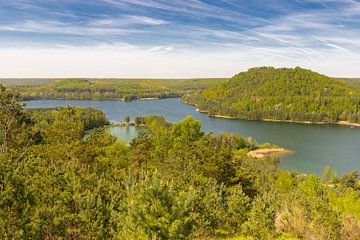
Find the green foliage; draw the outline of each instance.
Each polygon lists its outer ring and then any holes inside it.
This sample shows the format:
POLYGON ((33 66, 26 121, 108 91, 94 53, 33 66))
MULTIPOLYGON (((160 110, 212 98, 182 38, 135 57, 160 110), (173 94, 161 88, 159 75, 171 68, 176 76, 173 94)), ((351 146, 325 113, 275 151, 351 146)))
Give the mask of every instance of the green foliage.
POLYGON ((12 151, 21 150, 19 151, 26 150, 29 145, 32 139, 37 140, 34 135, 36 134, 32 130, 32 123, 22 108, 23 106, 18 100, 18 96, 12 92, 7 90, 0 84, 0 154, 5 154, 12 151), (22 147, 24 149, 18 149, 22 147))
POLYGON ((180 143, 189 142, 193 142, 199 139, 203 134, 201 131, 201 122, 197 120, 193 119, 193 117, 191 116, 187 116, 183 121, 176 123, 172 126, 172 129, 171 134, 174 141, 180 143))
POLYGON ((190 235, 194 228, 196 223, 196 216, 192 209, 195 203, 197 197, 193 189, 185 189, 180 191, 176 188, 176 184, 168 184, 164 183, 155 175, 152 177, 148 177, 136 184, 130 181, 126 191, 128 200, 127 203, 127 216, 125 220, 125 224, 119 233, 119 237, 128 235, 128 239, 187 239, 190 235))
POLYGON ((242 190, 242 189, 241 185, 236 185, 234 186, 228 190, 227 204, 226 215, 226 220, 229 225, 229 226, 233 233, 238 233, 241 228, 241 227, 246 221, 248 217, 250 206, 250 199, 242 190))
POLYGON ((340 181, 343 186, 348 187, 355 188, 356 186, 356 181, 358 180, 359 176, 359 174, 357 170, 354 170, 349 173, 344 174, 341 178, 340 181))
POLYGON ((151 132, 155 134, 168 131, 171 127, 171 124, 167 122, 165 118, 160 116, 147 116, 145 117, 136 117, 136 124, 139 125, 145 125, 151 132))
POLYGON ((170 80, 162 79, 78 79, 54 79, 50 80, 44 79, 15 79, 1 80, 0 78, 0 83, 4 83, 19 93, 22 99, 78 99, 119 100, 130 101, 143 98, 160 98, 179 97, 186 93, 197 91, 211 86, 219 82, 224 79, 174 79, 170 80))
POLYGON ((266 143, 258 145, 258 148, 261 149, 267 149, 278 148, 280 147, 269 143, 266 143))
POLYGON ((71 144, 71 143, 80 139, 83 134, 84 126, 82 122, 78 118, 75 114, 74 109, 70 108, 63 111, 58 112, 55 116, 54 120, 44 133, 46 142, 55 144, 64 143, 71 144))
POLYGON ((85 127, 97 125, 81 117, 87 110, 76 108, 64 108, 41 111, 25 112, 13 92, 0 88, 0 122, 2 150, 0 154, 0 239, 221 239, 232 239, 266 239, 360 239, 360 192, 357 184, 358 174, 354 171, 329 181, 331 173, 329 167, 324 173, 325 184, 318 176, 294 173, 278 170, 278 159, 249 159, 246 154, 249 149, 260 148, 254 141, 230 134, 217 135, 201 133, 201 123, 190 116, 172 126, 162 117, 151 116, 137 119, 150 130, 142 133, 127 146, 101 128, 95 129, 84 138, 85 127), (11 133, 11 138, 6 136, 11 133))
POLYGON ((263 67, 261 68, 252 68, 214 86, 204 90, 199 93, 185 95, 182 99, 186 102, 195 105, 202 111, 207 111, 209 115, 223 115, 235 117, 240 119, 261 120, 267 119, 293 121, 325 122, 332 123, 339 121, 359 122, 360 110, 360 90, 335 79, 307 70, 298 67, 293 69, 282 68, 278 69, 270 67, 263 67))
POLYGON ((337 184, 341 181, 340 180, 338 176, 337 170, 335 169, 334 168, 332 175, 332 177, 331 182, 335 184, 337 184))
POLYGON ((72 109, 77 118, 83 122, 84 128, 86 130, 102 127, 110 124, 105 115, 102 111, 97 110, 93 108, 68 107, 67 107, 57 107, 53 108, 39 108, 27 109, 25 110, 28 114, 35 122, 45 124, 49 124, 53 122, 55 118, 58 113, 67 109, 72 109))
POLYGON ((265 192, 265 193, 254 198, 251 208, 248 214, 249 214, 248 220, 246 222, 243 226, 243 233, 246 235, 255 237, 257 239, 269 239, 273 238, 275 231, 274 221, 275 217, 276 205, 276 198, 273 193, 269 192, 265 192))
POLYGON ((329 165, 328 165, 324 168, 323 173, 323 174, 322 178, 323 176, 323 181, 324 183, 328 183, 330 179, 331 169, 329 165))
POLYGON ((130 121, 130 117, 131 116, 127 115, 125 117, 125 122, 129 123, 130 121))

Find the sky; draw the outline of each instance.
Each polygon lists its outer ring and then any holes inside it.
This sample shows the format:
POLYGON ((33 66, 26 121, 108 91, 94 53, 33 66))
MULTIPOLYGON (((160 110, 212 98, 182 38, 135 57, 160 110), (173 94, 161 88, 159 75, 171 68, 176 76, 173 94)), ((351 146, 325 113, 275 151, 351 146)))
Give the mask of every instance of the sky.
POLYGON ((0 0, 0 78, 8 77, 108 77, 131 78, 183 78, 206 77, 228 77, 252 67, 262 66, 289 67, 299 66, 335 77, 360 77, 360 0, 355 0, 0 0))

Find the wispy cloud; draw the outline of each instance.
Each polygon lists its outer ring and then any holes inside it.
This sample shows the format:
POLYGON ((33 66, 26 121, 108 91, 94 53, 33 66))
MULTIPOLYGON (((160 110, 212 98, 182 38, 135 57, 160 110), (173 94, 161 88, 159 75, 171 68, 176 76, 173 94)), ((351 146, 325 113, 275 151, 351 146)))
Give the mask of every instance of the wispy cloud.
MULTIPOLYGON (((13 54, 22 46, 30 53, 31 47, 44 48, 46 53, 52 48, 63 60, 69 51, 79 49, 83 56, 92 56, 91 51, 102 57, 101 51, 106 52, 108 59, 117 59, 116 54, 127 56, 133 54, 138 59, 145 59, 155 65, 161 62, 178 74, 177 62, 183 71, 192 64, 206 71, 211 71, 200 64, 201 60, 214 67, 216 59, 232 63, 221 71, 223 76, 232 71, 237 72, 236 66, 242 68, 249 65, 299 65, 316 67, 316 62, 323 67, 317 67, 325 73, 340 75, 360 74, 354 63, 360 64, 360 43, 357 38, 360 34, 360 2, 356 0, 255 0, 251 1, 239 0, 223 0, 215 1, 193 0, 106 0, 80 1, 2 0, 0 4, 0 46, 2 53, 13 54), (335 59, 341 59, 342 70, 335 66, 335 59)), ((38 59, 51 56, 44 53, 38 59)), ((195 74, 199 72, 190 67, 195 74)), ((164 69, 159 64, 159 71, 164 69)), ((148 69, 145 65, 140 69, 148 69)), ((155 74, 155 68, 150 71, 155 74)))
POLYGON ((104 18, 100 19, 92 20, 88 23, 89 26, 104 27, 127 27, 135 25, 144 25, 155 26, 167 24, 170 22, 160 19, 158 19, 144 16, 126 15, 121 17, 104 18))
POLYGON ((31 32, 49 34, 53 33, 60 34, 68 34, 89 36, 100 35, 109 35, 132 34, 141 32, 141 29, 130 29, 114 27, 108 27, 104 28, 101 24, 99 24, 92 26, 91 24, 87 27, 65 23, 57 21, 36 21, 30 20, 21 23, 0 25, 0 31, 26 32, 31 32))

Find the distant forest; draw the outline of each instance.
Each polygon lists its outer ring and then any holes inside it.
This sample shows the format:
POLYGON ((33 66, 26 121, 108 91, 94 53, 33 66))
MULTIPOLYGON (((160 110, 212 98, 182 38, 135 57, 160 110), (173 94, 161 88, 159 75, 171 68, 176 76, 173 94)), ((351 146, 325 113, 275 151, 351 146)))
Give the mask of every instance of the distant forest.
POLYGON ((119 100, 130 101, 143 98, 164 98, 179 97, 186 93, 200 90, 211 86, 224 79, 172 79, 168 80, 164 79, 80 79, 0 79, 1 83, 17 92, 23 100, 40 99, 65 99, 88 100, 119 100))
POLYGON ((260 120, 270 119, 275 120, 319 122, 335 123, 339 121, 347 121, 353 123, 360 123, 360 90, 353 86, 344 83, 346 82, 358 83, 356 79, 351 80, 345 79, 340 80, 325 76, 309 70, 303 69, 298 67, 293 69, 285 68, 278 69, 270 67, 262 67, 260 68, 252 68, 245 72, 238 74, 231 78, 202 91, 184 95, 183 100, 188 103, 195 105, 202 111, 206 111, 210 115, 225 115, 241 119, 260 120))
MULTIPOLYGON (((191 94, 215 85, 227 79, 225 78, 210 78, 188 79, 90 79, 79 78, 69 79, 55 79, 23 78, 11 79, 0 79, 0 83, 8 87, 13 89, 20 94, 21 98, 25 100, 38 99, 57 99, 90 100, 121 100, 130 101, 145 98, 159 98, 180 97, 186 94, 191 94)), ((339 78, 338 80, 347 84, 360 88, 360 78, 339 78)))

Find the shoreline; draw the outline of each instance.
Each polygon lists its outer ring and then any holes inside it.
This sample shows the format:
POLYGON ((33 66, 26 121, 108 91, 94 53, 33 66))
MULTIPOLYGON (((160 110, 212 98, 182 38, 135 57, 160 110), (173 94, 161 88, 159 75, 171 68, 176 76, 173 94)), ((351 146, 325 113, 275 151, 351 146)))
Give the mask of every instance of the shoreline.
MULTIPOLYGON (((216 118, 231 119, 236 119, 238 118, 234 117, 223 115, 216 114, 214 115, 208 115, 208 117, 216 118)), ((208 111, 201 110, 198 108, 197 108, 194 110, 200 113, 208 113, 208 111)), ((187 103, 186 104, 190 105, 192 104, 187 103)), ((195 106, 194 104, 193 106, 195 106)))
POLYGON ((218 116, 222 116, 218 118, 225 118, 242 120, 257 121, 271 122, 288 123, 292 123, 303 124, 312 125, 310 124, 317 125, 336 125, 343 126, 356 127, 360 127, 360 124, 358 123, 351 123, 347 121, 339 121, 334 123, 328 122, 317 122, 305 121, 287 120, 268 119, 250 120, 252 119, 243 119, 218 115, 212 115, 208 117, 213 117, 217 118, 217 117, 218 116))
POLYGON ((280 157, 284 155, 293 153, 293 151, 283 148, 266 148, 262 149, 258 149, 251 151, 250 150, 247 154, 248 157, 252 158, 259 159, 267 157, 280 157))
POLYGON ((351 123, 347 121, 339 121, 335 124, 346 126, 360 127, 360 123, 351 123))
MULTIPOLYGON (((213 115, 209 115, 207 116, 215 118, 232 119, 242 120, 251 121, 258 121, 271 122, 290 123, 307 124, 326 125, 328 124, 331 125, 347 126, 354 127, 360 127, 360 123, 351 123, 347 121, 339 121, 334 123, 328 122, 317 122, 305 121, 287 120, 267 119, 252 120, 250 119, 243 119, 235 117, 228 116, 224 115, 215 114, 213 115)), ((196 111, 200 113, 207 113, 209 112, 205 110, 201 110, 198 108, 196 108, 195 112, 196 111)), ((196 107, 198 106, 189 103, 183 102, 183 103, 191 105, 196 107)))
MULTIPOLYGON (((20 101, 24 102, 35 101, 45 101, 50 100, 50 101, 54 100, 71 101, 115 101, 128 102, 132 102, 130 101, 124 101, 124 99, 122 98, 115 98, 103 99, 89 98, 81 99, 73 98, 69 99, 63 98, 30 98, 32 99, 24 98, 20 98, 20 101)), ((158 97, 154 97, 135 99, 131 101, 152 101, 166 99, 177 99, 175 98, 181 99, 180 97, 176 96, 174 97, 164 97, 160 98, 158 97)))
POLYGON ((353 127, 360 127, 360 123, 351 123, 347 121, 339 121, 334 123, 326 122, 318 122, 304 121, 286 120, 267 119, 266 119, 263 119, 258 121, 278 122, 291 123, 308 124, 312 124, 323 125, 327 124, 334 125, 348 126, 353 127))
POLYGON ((136 124, 131 122, 113 122, 109 125, 107 126, 111 127, 120 126, 122 127, 135 126, 136 126, 136 124))
POLYGON ((139 101, 149 101, 156 100, 160 100, 160 98, 156 97, 151 98, 151 97, 147 98, 140 98, 139 101))
POLYGON ((209 117, 216 118, 231 119, 236 119, 238 118, 223 115, 218 115, 214 114, 216 115, 209 115, 209 117))
POLYGON ((285 120, 269 119, 262 119, 259 121, 275 122, 293 123, 308 124, 331 124, 333 123, 321 122, 317 122, 305 121, 289 120, 285 120))

